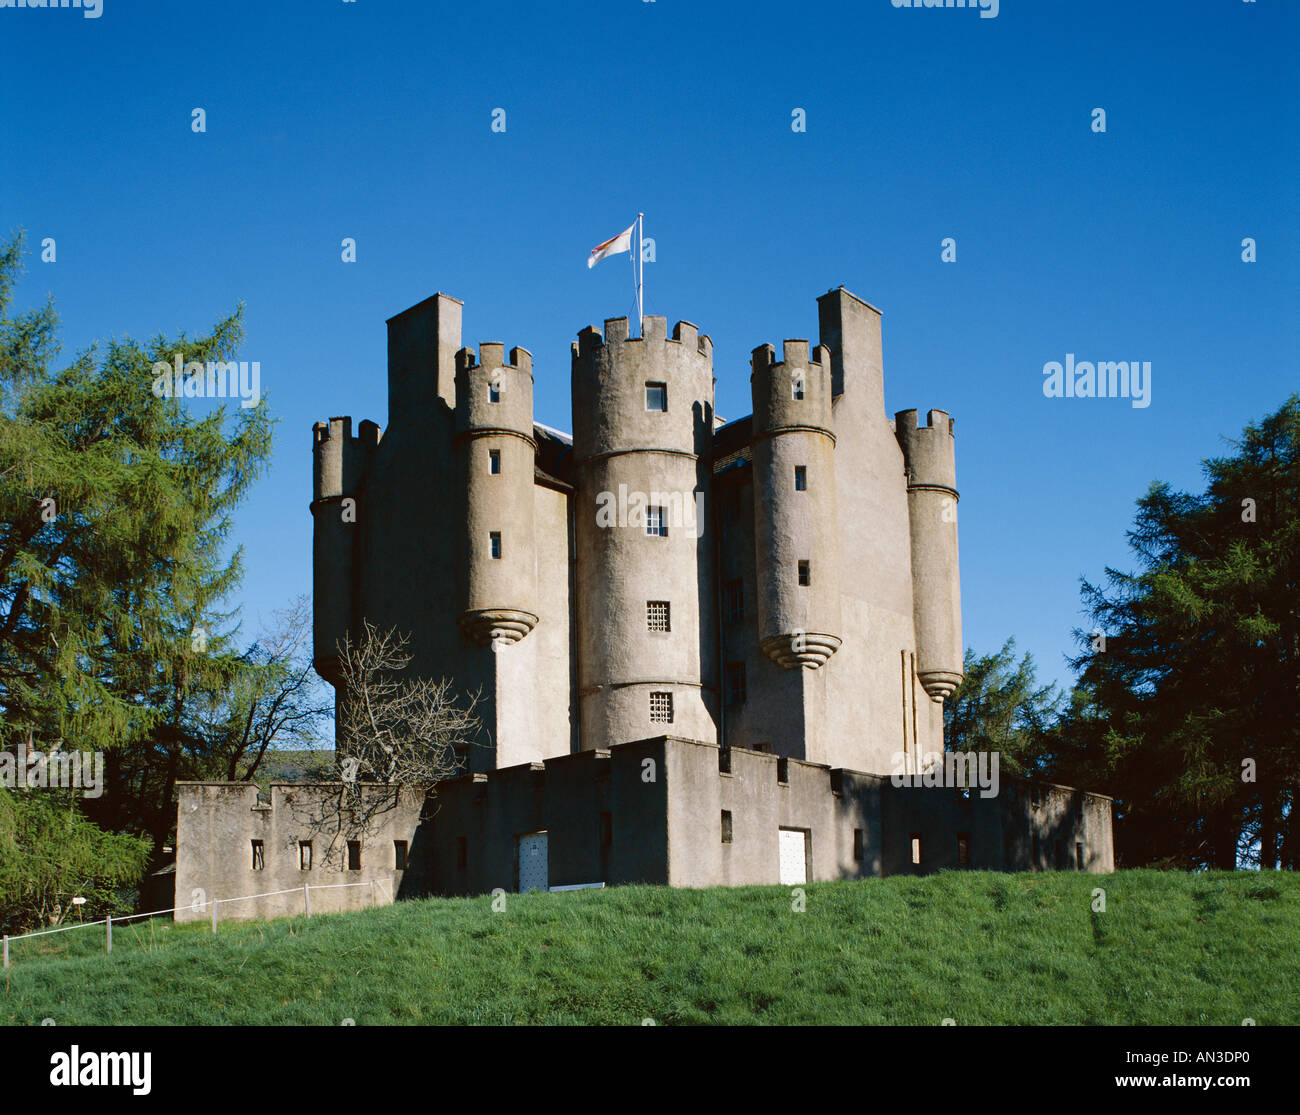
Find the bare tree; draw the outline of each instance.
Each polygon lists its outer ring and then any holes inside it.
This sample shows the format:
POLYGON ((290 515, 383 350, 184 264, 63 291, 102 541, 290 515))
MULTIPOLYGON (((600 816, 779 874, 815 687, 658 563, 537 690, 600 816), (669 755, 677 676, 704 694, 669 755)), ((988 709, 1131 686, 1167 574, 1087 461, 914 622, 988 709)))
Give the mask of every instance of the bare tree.
POLYGON ((367 621, 358 640, 346 637, 338 647, 337 757, 341 775, 332 801, 314 821, 314 829, 331 834, 330 853, 342 834, 355 835, 369 830, 378 815, 397 808, 401 800, 426 799, 437 782, 462 772, 464 751, 475 743, 483 725, 476 711, 481 697, 477 692, 461 700, 450 681, 400 676, 412 662, 409 637, 389 628, 382 630, 367 621))
POLYGON ((469 746, 482 728, 476 712, 480 694, 472 694, 462 706, 453 690, 450 679, 398 678, 410 663, 409 638, 390 629, 382 631, 366 621, 362 637, 355 643, 348 636, 339 648, 341 692, 337 741, 340 762, 345 768, 345 782, 374 781, 428 790, 438 781, 455 775, 462 764, 458 751, 469 746))

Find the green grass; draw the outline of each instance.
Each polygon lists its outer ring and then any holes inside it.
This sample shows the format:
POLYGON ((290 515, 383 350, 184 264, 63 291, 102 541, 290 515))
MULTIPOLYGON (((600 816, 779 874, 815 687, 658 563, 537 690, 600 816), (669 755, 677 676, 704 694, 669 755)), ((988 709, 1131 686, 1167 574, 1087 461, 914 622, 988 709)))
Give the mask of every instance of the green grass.
POLYGON ((222 925, 215 938, 206 924, 175 926, 160 921, 115 928, 113 955, 105 956, 102 926, 12 944, 13 966, 0 981, 0 1022, 11 1024, 252 1024, 595 1024, 940 1024, 1111 1024, 1240 1025, 1247 1016, 1260 1025, 1300 1024, 1300 882, 1293 875, 1237 873, 1187 875, 1144 870, 1111 875, 955 873, 809 885, 804 913, 792 912, 789 887, 688 890, 642 887, 507 897, 505 912, 493 912, 491 898, 434 899, 348 914, 222 925), (1093 913, 1091 891, 1106 890, 1106 911, 1093 913))

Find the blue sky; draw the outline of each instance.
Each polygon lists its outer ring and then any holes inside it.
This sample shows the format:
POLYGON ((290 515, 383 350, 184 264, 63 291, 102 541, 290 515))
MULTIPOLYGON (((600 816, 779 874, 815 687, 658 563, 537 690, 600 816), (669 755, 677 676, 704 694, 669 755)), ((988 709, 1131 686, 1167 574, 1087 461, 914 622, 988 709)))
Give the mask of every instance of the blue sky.
POLYGON ((996 19, 968 10, 897 10, 886 0, 808 5, 621 0, 476 4, 232 0, 211 4, 105 0, 98 20, 74 10, 0 10, 0 232, 25 227, 33 248, 19 304, 56 297, 68 352, 101 337, 201 330, 242 300, 247 306, 243 359, 261 361, 263 389, 279 419, 274 466, 238 517, 248 570, 241 596, 247 632, 311 584, 310 425, 335 413, 386 422, 385 319, 440 289, 465 301, 465 344, 496 340, 534 352, 537 420, 569 430, 569 343, 581 328, 632 309, 627 256, 586 269, 586 252, 644 210, 658 258, 646 266, 647 312, 694 321, 714 338, 718 413, 730 418, 749 412, 748 353, 758 344, 816 335, 816 295, 841 284, 883 310, 887 409, 944 407, 957 418, 965 642, 984 653, 1013 634, 1049 677, 1065 680, 1080 579, 1129 562, 1124 533, 1150 480, 1199 486, 1199 460, 1300 386, 1297 50, 1300 6, 1277 2, 1001 2, 996 19), (1065 357, 1152 362, 1152 402, 1044 398, 1042 366, 1065 357), (39 262, 41 238, 57 239, 57 263, 39 262), (342 238, 357 239, 357 263, 340 261, 342 238), (940 262, 942 238, 956 239, 957 263, 940 262), (1242 263, 1242 238, 1256 238, 1258 262, 1242 263), (206 109, 207 133, 191 132, 192 108, 206 109), (807 132, 791 131, 793 109, 806 110, 807 132), (494 108, 506 109, 506 132, 490 130, 494 108), (1107 111, 1106 133, 1091 130, 1095 107, 1107 111))

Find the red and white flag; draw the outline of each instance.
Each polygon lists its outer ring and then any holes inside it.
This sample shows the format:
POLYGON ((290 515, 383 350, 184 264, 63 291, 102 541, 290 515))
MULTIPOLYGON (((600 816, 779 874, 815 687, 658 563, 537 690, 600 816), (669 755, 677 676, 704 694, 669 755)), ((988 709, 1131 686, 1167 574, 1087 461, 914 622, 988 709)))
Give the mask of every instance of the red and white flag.
POLYGON ((591 251, 587 264, 589 269, 608 256, 631 251, 631 243, 632 233, 636 227, 635 222, 632 226, 616 236, 598 245, 591 251))

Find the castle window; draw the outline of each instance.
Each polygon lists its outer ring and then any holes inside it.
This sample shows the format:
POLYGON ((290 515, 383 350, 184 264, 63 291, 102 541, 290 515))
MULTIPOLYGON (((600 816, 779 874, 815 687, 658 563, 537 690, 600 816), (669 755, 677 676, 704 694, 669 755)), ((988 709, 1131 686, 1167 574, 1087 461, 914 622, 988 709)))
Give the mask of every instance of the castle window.
POLYGON ((406 870, 408 859, 408 842, 403 840, 394 840, 395 866, 395 870, 406 870))
POLYGON ((501 473, 501 456, 499 450, 489 450, 489 472, 493 475, 497 475, 501 473))
POLYGON ((647 411, 656 411, 663 412, 667 410, 666 399, 666 384, 661 382, 646 382, 645 387, 645 407, 647 411))
POLYGON ((647 610, 647 630, 654 632, 670 632, 670 603, 665 601, 648 601, 646 606, 647 610))
POLYGON ((669 692, 650 692, 650 722, 655 723, 673 723, 673 694, 669 692))
POLYGON ((491 403, 500 403, 500 384, 499 380, 491 380, 488 385, 488 401, 491 403))
POLYGON ((970 833, 959 833, 957 836, 957 860, 959 865, 969 865, 970 861, 970 833))
POLYGON ((1081 870, 1085 870, 1085 862, 1084 847, 1082 842, 1076 842, 1075 847, 1075 851, 1076 869, 1081 870))
POLYGON ((801 586, 810 586, 811 582, 810 561, 801 559, 798 563, 798 584, 801 586))
POLYGON ((860 862, 864 859, 864 837, 863 830, 856 827, 853 831, 853 857, 855 861, 860 862))
POLYGON ((457 867, 462 869, 467 867, 467 838, 464 836, 459 836, 456 841, 457 867))
POLYGON ((499 532, 490 532, 490 557, 493 559, 500 559, 502 555, 502 551, 501 536, 499 532))
POLYGON ((737 579, 726 583, 724 589, 725 612, 729 622, 734 623, 742 622, 744 618, 744 603, 743 580, 737 579))
POLYGON ((789 757, 779 756, 777 766, 777 776, 779 784, 789 784, 789 757))
POLYGON ((805 466, 796 466, 794 470, 794 485, 796 491, 803 491, 807 490, 807 471, 805 466))
POLYGON ((308 841, 303 842, 299 842, 300 870, 307 871, 311 870, 312 866, 312 844, 308 841))
POLYGON ((668 524, 666 510, 663 506, 651 506, 646 509, 646 532, 648 536, 668 538, 668 524))
POLYGON ((724 809, 721 813, 721 842, 725 844, 730 844, 733 840, 732 812, 724 809))
POLYGON ((728 705, 736 705, 744 703, 747 695, 746 678, 746 667, 744 662, 727 663, 726 670, 726 692, 728 705))
POLYGON ((347 843, 347 871, 357 871, 361 870, 361 844, 359 840, 349 840, 347 843))
POLYGON ((913 833, 910 837, 911 855, 911 863, 917 866, 921 865, 922 861, 921 840, 921 834, 917 833, 913 833))
POLYGON ((252 870, 259 871, 264 869, 264 842, 260 840, 252 840, 252 870))
POLYGON ((805 381, 802 373, 798 373, 793 376, 792 381, 792 400, 803 400, 805 396, 805 381))

